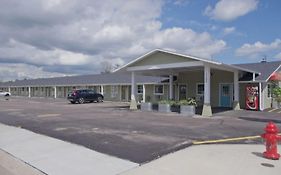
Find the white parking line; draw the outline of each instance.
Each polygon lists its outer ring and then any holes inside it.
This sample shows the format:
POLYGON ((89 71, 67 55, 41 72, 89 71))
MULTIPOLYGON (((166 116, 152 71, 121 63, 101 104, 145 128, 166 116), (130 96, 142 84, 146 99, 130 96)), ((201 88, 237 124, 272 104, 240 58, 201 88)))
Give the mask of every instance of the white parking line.
POLYGON ((54 117, 62 115, 60 114, 41 114, 36 117, 42 118, 45 117, 54 117))
POLYGON ((279 109, 272 109, 267 112, 273 112, 279 109))

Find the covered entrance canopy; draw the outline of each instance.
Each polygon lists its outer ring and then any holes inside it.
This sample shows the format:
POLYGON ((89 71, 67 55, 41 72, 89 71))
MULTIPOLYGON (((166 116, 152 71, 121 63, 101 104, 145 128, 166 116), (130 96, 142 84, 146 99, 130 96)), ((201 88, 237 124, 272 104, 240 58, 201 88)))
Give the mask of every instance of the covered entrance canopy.
POLYGON ((219 70, 232 73, 232 77, 231 80, 226 80, 233 85, 233 103, 234 109, 239 109, 239 78, 246 75, 252 75, 252 80, 254 81, 256 76, 260 73, 250 70, 236 66, 220 63, 212 60, 204 59, 192 56, 180 54, 164 50, 156 49, 134 60, 115 71, 116 72, 131 72, 131 104, 130 109, 136 109, 136 86, 135 75, 137 74, 154 76, 169 77, 169 99, 173 99, 174 95, 173 84, 173 76, 185 76, 180 74, 189 71, 201 71, 203 74, 202 79, 202 83, 204 87, 204 95, 203 109, 202 116, 212 116, 211 105, 211 96, 212 90, 211 88, 212 74, 211 70, 219 70))

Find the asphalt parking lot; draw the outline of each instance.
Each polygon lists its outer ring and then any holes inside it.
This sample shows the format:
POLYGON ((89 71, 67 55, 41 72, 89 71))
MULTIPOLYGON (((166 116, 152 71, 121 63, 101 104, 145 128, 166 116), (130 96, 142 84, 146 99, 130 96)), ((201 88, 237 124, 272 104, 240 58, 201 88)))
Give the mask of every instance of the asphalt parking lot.
MULTIPOLYGON (((111 102, 79 104, 74 105, 69 103, 63 99, 55 99, 34 98, 30 99, 26 98, 12 98, 8 100, 0 99, 0 122, 6 124, 25 128, 34 132, 39 133, 81 145, 94 150, 138 163, 144 163, 174 151, 190 146, 193 141, 198 141, 258 135, 263 134, 263 129, 268 121, 273 120, 281 129, 281 115, 276 113, 245 111, 230 111, 218 113, 212 118, 195 117, 191 118, 184 117, 178 114, 167 114, 155 112, 128 111, 128 103, 111 102)), ((260 143, 261 139, 256 140, 245 140, 234 143, 260 143)))

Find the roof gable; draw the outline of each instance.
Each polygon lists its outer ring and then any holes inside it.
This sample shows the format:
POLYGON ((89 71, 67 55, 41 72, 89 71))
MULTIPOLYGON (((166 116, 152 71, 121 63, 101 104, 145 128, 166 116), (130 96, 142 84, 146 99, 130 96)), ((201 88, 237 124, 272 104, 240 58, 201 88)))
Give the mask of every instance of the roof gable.
POLYGON ((148 65, 163 64, 176 63, 185 62, 194 61, 193 59, 175 55, 167 54, 163 52, 156 52, 154 53, 149 55, 143 59, 137 61, 130 65, 131 66, 143 66, 148 65))
POLYGON ((259 74, 256 78, 256 81, 268 81, 271 75, 280 69, 281 63, 281 61, 275 61, 271 62, 265 62, 253 63, 241 64, 237 64, 235 65, 246 69, 250 69, 255 71, 260 72, 260 76, 259 74))

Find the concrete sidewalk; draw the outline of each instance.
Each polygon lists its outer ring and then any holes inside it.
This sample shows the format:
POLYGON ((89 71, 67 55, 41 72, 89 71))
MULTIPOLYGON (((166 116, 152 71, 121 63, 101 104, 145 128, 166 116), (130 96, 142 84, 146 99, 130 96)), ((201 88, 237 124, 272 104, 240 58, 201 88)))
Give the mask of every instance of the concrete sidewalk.
MULTIPOLYGON (((86 174, 109 175, 118 174, 139 165, 132 162, 107 155, 99 153, 78 145, 73 144, 39 134, 23 129, 0 124, 0 148, 6 152, 32 166, 46 174, 55 175, 69 175, 86 174)), ((3 171, 8 174, 7 166, 2 162, 0 162, 3 171)))
MULTIPOLYGON (((281 170, 281 160, 270 160, 262 158, 262 152, 266 149, 264 145, 229 144, 209 145, 205 145, 193 146, 167 155, 141 166, 135 163, 93 151, 84 147, 34 133, 24 129, 8 126, 0 124, 0 175, 40 175, 44 174, 55 175, 89 174, 108 175, 113 175, 117 174, 122 175, 179 175, 183 174, 198 175, 236 175, 247 174, 262 175, 266 174, 275 175, 280 174, 281 170)), ((279 146, 279 151, 281 150, 281 146, 279 146)))
POLYGON ((45 174, 27 164, 20 160, 7 153, 2 150, 0 150, 0 175, 45 175, 45 174))
MULTIPOLYGON (((235 144, 231 145, 227 144, 222 144, 220 145, 209 145, 193 146, 165 156, 149 163, 133 169, 121 174, 122 175, 179 175, 183 174, 194 175, 240 175, 244 174, 253 175, 263 175, 267 174, 272 175, 281 175, 281 160, 269 160, 262 157, 262 153, 266 147, 263 145, 245 145, 235 144)), ((280 151, 281 146, 279 146, 280 151)))

